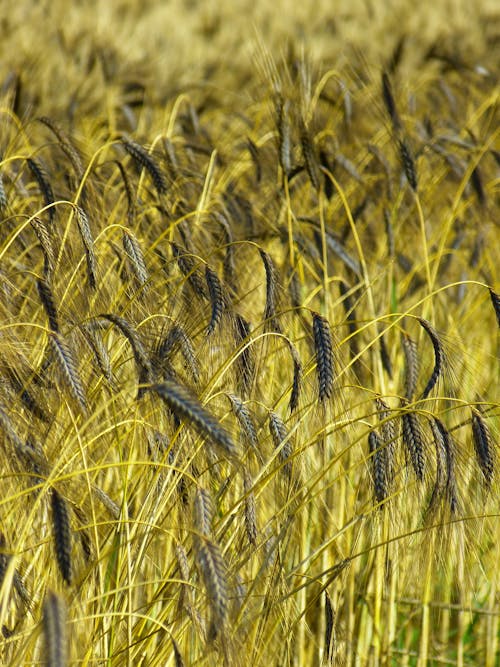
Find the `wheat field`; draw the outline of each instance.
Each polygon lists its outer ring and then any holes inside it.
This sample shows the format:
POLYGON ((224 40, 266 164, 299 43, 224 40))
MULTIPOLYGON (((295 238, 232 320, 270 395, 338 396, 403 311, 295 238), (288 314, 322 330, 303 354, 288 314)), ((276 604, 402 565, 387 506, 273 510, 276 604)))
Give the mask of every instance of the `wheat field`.
POLYGON ((500 14, 495 2, 346 2, 288 3, 176 0, 53 2, 4 2, 0 11, 0 621, 2 665, 253 666, 498 666, 500 659, 500 549, 498 448, 500 429, 500 317, 499 114, 500 14))

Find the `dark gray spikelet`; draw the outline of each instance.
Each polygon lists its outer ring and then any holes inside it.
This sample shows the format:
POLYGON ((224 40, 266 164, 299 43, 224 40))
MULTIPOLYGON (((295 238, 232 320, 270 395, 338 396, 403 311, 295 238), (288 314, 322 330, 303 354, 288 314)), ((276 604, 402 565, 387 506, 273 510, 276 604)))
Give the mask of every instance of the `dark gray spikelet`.
POLYGON ((209 492, 205 489, 201 487, 198 487, 195 493, 193 506, 194 522, 194 527, 199 534, 209 538, 212 536, 212 523, 215 512, 213 500, 209 492))
POLYGON ((203 537, 195 539, 195 552, 199 568, 201 572, 209 600, 211 612, 211 620, 208 635, 209 640, 214 640, 224 628, 227 621, 228 611, 229 606, 228 597, 227 571, 219 545, 215 542, 203 537))
POLYGON ((382 95, 386 109, 390 118, 392 126, 395 131, 399 131, 401 128, 401 122, 398 115, 391 84, 388 74, 383 71, 382 78, 382 95))
MULTIPOLYGON (((123 334, 128 340, 132 348, 136 365, 138 370, 139 380, 139 384, 151 382, 153 378, 153 371, 151 361, 139 335, 131 324, 125 318, 111 313, 99 315, 99 317, 106 319, 115 325, 123 334)), ((145 388, 139 387, 138 398, 140 398, 145 388)))
POLYGON ((489 288, 490 296, 493 307, 496 315, 497 321, 499 327, 500 329, 500 295, 497 293, 491 288, 489 288))
POLYGON ((10 555, 6 551, 6 541, 4 535, 0 532, 0 588, 1 588, 10 559, 10 555))
POLYGON ((247 407, 239 397, 232 394, 228 394, 228 398, 230 401, 233 412, 237 418, 242 430, 244 438, 253 449, 258 450, 258 441, 256 429, 250 413, 247 407))
POLYGON ((445 362, 445 355, 443 346, 436 331, 426 319, 419 317, 418 320, 420 324, 426 332, 430 339, 433 346, 435 363, 432 374, 422 394, 421 399, 426 399, 437 383, 443 373, 445 362))
POLYGON ((327 399, 332 397, 334 384, 334 369, 333 346, 332 336, 328 320, 316 312, 312 312, 313 322, 314 348, 315 348, 316 364, 319 392, 319 399, 322 404, 327 399))
POLYGON ((255 501, 255 496, 253 490, 253 482, 250 474, 246 467, 243 471, 243 485, 245 497, 244 514, 246 532, 249 543, 253 546, 256 546, 257 540, 256 506, 255 501))
POLYGON ((356 314, 355 307, 352 301, 349 285, 343 280, 339 280, 339 288, 340 294, 343 300, 343 305, 346 315, 346 323, 350 335, 349 342, 350 354, 352 359, 356 358, 359 353, 359 348, 356 336, 357 329, 356 320, 356 314))
POLYGON ((174 651, 175 667, 185 667, 185 664, 182 655, 178 646, 176 642, 173 637, 171 638, 174 651))
POLYGON ((45 171, 40 164, 35 159, 27 158, 27 163, 34 177, 37 182, 44 199, 45 205, 51 207, 47 210, 51 224, 55 217, 55 207, 49 205, 54 204, 55 200, 51 184, 45 171))
POLYGON ((279 98, 277 104, 279 147, 279 162, 285 176, 287 177, 290 173, 292 168, 291 157, 291 140, 290 121, 288 113, 289 109, 289 101, 279 98))
POLYGON ((207 294, 204 282, 201 276, 201 273, 197 267, 194 259, 184 248, 174 243, 172 243, 173 254, 177 261, 177 263, 182 274, 186 277, 196 296, 202 299, 207 299, 207 294))
POLYGON ((142 287, 147 284, 149 277, 141 247, 138 240, 131 232, 124 230, 122 240, 124 249, 128 257, 131 269, 140 286, 142 287))
POLYGON ((79 232, 83 244, 86 257, 87 271, 88 280, 89 284, 92 289, 96 289, 96 278, 97 264, 94 249, 94 242, 91 231, 88 217, 84 210, 79 205, 76 208, 76 219, 79 232))
POLYGON ((388 492, 387 484, 386 457, 386 450, 377 432, 373 430, 369 434, 368 439, 369 447, 372 463, 372 470, 374 489, 374 495, 377 503, 382 503, 387 498, 388 492))
POLYGON ((293 344, 289 341, 289 348, 292 356, 293 364, 293 374, 292 389, 289 402, 289 406, 290 413, 293 413, 298 407, 302 383, 303 367, 297 350, 293 344))
POLYGON ((388 405, 383 401, 381 397, 376 397, 375 402, 380 423, 379 428, 385 449, 385 466, 386 480, 388 487, 393 482, 394 476, 396 449, 398 435, 394 419, 390 418, 391 411, 388 405))
POLYGON ((193 343, 183 327, 177 324, 174 324, 159 344, 156 353, 155 362, 160 364, 164 371, 168 369, 170 359, 179 348, 184 359, 185 364, 195 382, 199 382, 200 374, 199 365, 196 358, 193 343))
POLYGON ((326 657, 326 664, 334 666, 335 650, 335 615, 331 599, 327 591, 325 589, 325 640, 324 653, 326 657))
POLYGON ((66 134, 59 126, 59 125, 47 117, 43 116, 36 119, 50 129, 57 138, 62 149, 69 159, 77 176, 78 177, 82 177, 84 171, 82 161, 80 154, 66 134))
POLYGON ((278 274, 271 256, 263 250, 259 249, 260 255, 265 268, 266 278, 266 299, 264 315, 265 325, 266 330, 270 330, 279 333, 281 332, 281 327, 276 315, 278 300, 278 274))
POLYGON ((128 175, 123 165, 120 161, 113 162, 116 164, 120 172, 125 190, 127 201, 127 221, 130 227, 132 225, 134 220, 135 214, 135 202, 132 189, 128 175))
POLYGON ((57 366, 73 398, 80 408, 83 414, 87 414, 87 405, 84 388, 79 375, 73 354, 66 342, 59 333, 51 333, 49 336, 49 343, 51 351, 54 356, 57 366))
POLYGON ((207 330, 207 335, 212 335, 221 321, 225 308, 226 302, 224 296, 223 287, 217 274, 210 266, 206 265, 205 270, 205 276, 211 304, 211 318, 207 330))
POLYGON ((251 344, 245 345, 251 334, 250 323, 237 313, 234 319, 234 334, 236 346, 238 347, 246 345, 239 354, 237 358, 237 365, 238 377, 241 388, 242 395, 249 395, 254 378, 255 366, 254 350, 251 344))
POLYGON ((49 280, 54 271, 55 263, 55 253, 51 234, 46 224, 42 219, 35 216, 31 220, 31 225, 39 241, 44 257, 44 274, 46 279, 49 280))
POLYGON ((52 522, 56 556, 59 569, 64 581, 69 585, 72 583, 73 574, 72 565, 72 537, 70 520, 68 507, 65 498, 55 489, 51 489, 52 522))
POLYGON ((403 138, 398 141, 398 143, 400 160, 407 180, 410 186, 416 194, 418 186, 418 181, 416 167, 408 142, 403 138))
POLYGON ((423 482, 425 464, 424 443, 423 431, 419 421, 418 415, 414 412, 410 411, 404 411, 402 417, 402 425, 403 441, 409 454, 412 465, 418 480, 423 482))
POLYGON ((8 202, 2 175, 0 173, 0 214, 3 214, 7 207, 8 202))
POLYGON ((382 334, 379 339, 380 351, 380 355, 382 364, 389 378, 392 379, 393 375, 392 364, 390 356, 385 339, 385 338, 382 334))
POLYGON ((412 400, 416 392, 419 369, 419 363, 417 346, 414 340, 407 334, 403 332, 402 342, 405 359, 405 397, 408 401, 412 400))
POLYGON ((306 125, 302 122, 301 133, 301 146, 307 173, 313 186, 317 192, 320 188, 320 175, 317 156, 315 150, 314 144, 311 138, 309 130, 306 125))
POLYGON ((456 489, 456 483, 454 471, 454 457, 452 437, 441 420, 436 417, 432 417, 430 421, 431 430, 433 435, 436 454, 436 478, 433 490, 429 504, 429 510, 433 509, 437 504, 440 499, 446 495, 448 499, 452 513, 456 511, 458 504, 456 489))
POLYGON ((216 213, 215 216, 217 220, 221 225, 223 229, 225 237, 226 249, 225 255, 223 261, 223 278, 225 282, 230 288, 235 295, 237 292, 237 279, 235 265, 235 254, 234 237, 232 228, 225 216, 220 213, 216 213))
POLYGON ((193 428, 202 436, 215 443, 228 456, 236 459, 238 452, 230 434, 226 431, 218 420, 202 405, 198 399, 189 389, 173 379, 166 379, 163 383, 151 386, 150 389, 156 392, 179 419, 183 419, 189 426, 193 428))
POLYGON ((112 386, 114 386, 114 378, 111 366, 111 362, 108 350, 105 345, 99 332, 90 324, 82 324, 80 328, 83 332, 87 342, 92 351, 98 366, 102 374, 110 384, 112 386))
POLYGON ((46 663, 48 667, 64 667, 68 666, 67 649, 66 618, 66 606, 61 596, 49 590, 46 594, 43 606, 43 628, 45 641, 46 663))
POLYGON ((159 194, 165 194, 167 191, 167 185, 165 177, 162 171, 153 158, 144 147, 131 139, 126 137, 122 137, 122 143, 125 149, 139 165, 145 168, 149 174, 159 194))
POLYGON ((262 170, 259 153, 259 150, 255 143, 247 136, 247 147, 255 167, 255 179, 258 185, 260 184, 262 175, 262 170))
POLYGON ((479 411, 474 409, 472 412, 472 433, 474 446, 478 463, 484 478, 485 487, 490 490, 494 473, 494 455, 491 435, 488 427, 483 417, 479 411))
POLYGON ((293 451, 293 446, 286 427, 284 423, 278 415, 274 412, 270 410, 269 419, 269 428, 275 449, 279 449, 279 456, 280 460, 283 465, 283 474, 290 480, 292 476, 292 465, 291 458, 293 451))
POLYGON ((178 543, 175 546, 175 550, 176 558, 180 574, 181 583, 180 584, 181 588, 179 600, 179 608, 186 606, 189 610, 191 601, 191 588, 188 582, 190 581, 190 571, 186 552, 182 544, 178 543))
POLYGON ((52 291, 48 283, 42 279, 37 279, 37 287, 40 299, 47 315, 49 322, 49 327, 53 333, 57 333, 59 329, 58 317, 53 295, 52 291))

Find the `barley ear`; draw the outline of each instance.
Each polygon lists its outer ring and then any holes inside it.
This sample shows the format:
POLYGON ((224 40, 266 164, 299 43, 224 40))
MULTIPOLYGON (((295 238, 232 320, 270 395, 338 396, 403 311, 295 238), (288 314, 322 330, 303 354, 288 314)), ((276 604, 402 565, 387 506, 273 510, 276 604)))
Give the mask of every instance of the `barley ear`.
POLYGON ((43 628, 45 640, 46 660, 47 667, 64 667, 68 665, 67 646, 68 642, 66 628, 66 606, 62 597, 49 590, 47 591, 43 605, 43 628))

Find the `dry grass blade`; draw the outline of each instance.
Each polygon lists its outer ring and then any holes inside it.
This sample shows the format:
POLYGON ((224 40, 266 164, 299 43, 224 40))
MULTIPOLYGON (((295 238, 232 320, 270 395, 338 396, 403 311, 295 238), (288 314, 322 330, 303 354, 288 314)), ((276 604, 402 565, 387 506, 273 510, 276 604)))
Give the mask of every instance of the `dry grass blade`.
POLYGON ((334 385, 334 369, 333 346, 332 336, 328 320, 316 312, 312 312, 313 322, 314 347, 315 349, 317 374, 319 391, 319 399, 321 403, 332 397, 334 385))
POLYGON ((227 578, 227 571, 219 545, 214 541, 204 538, 195 539, 195 552, 199 568, 201 572, 209 600, 211 612, 211 620, 208 635, 209 640, 214 640, 220 633, 224 631, 228 616, 229 602, 227 578))
POLYGON ((195 429, 199 434, 215 443, 228 456, 236 459, 238 452, 230 434, 224 429, 220 423, 185 386, 172 379, 166 379, 163 383, 154 385, 150 389, 157 393, 178 418, 185 420, 187 424, 195 429))
POLYGON ((68 506, 63 496, 55 489, 51 489, 51 497, 52 519, 53 532, 57 561, 59 569, 64 581, 69 585, 72 583, 73 576, 72 557, 72 536, 70 519, 68 506))
POLYGON ((53 333, 59 333, 59 325, 57 311, 52 291, 48 283, 42 279, 37 279, 37 287, 40 299, 47 315, 49 322, 49 327, 53 333))
POLYGON ((265 268, 266 278, 266 300, 264 313, 264 317, 266 330, 271 330, 280 333, 281 327, 276 315, 278 300, 278 274, 271 256, 263 250, 259 249, 260 255, 265 268))
POLYGON ((55 209, 52 205, 55 201, 53 190, 47 175, 45 171, 39 163, 35 159, 27 158, 27 163, 34 177, 38 184, 44 199, 45 205, 50 207, 48 210, 49 219, 52 224, 55 217, 55 209))
POLYGON ((370 431, 368 438, 369 450, 372 461, 374 492, 375 499, 377 503, 383 503, 388 494, 387 481, 387 477, 386 452, 385 447, 376 431, 370 431))
POLYGON ((49 343, 51 351, 54 356, 57 366, 73 398, 80 408, 83 414, 87 414, 87 403, 84 389, 78 372, 76 363, 71 350, 60 334, 53 333, 49 335, 49 343))
POLYGON ((433 346, 435 362, 432 374, 421 396, 421 400, 427 398, 443 373, 445 362, 445 355, 443 346, 436 331, 426 319, 418 317, 418 320, 420 324, 424 329, 429 337, 433 346))
POLYGON ((402 431, 403 437, 403 441, 409 454, 411 463, 415 472, 416 476, 419 481, 423 481, 425 465, 424 442, 424 437, 421 425, 417 413, 410 411, 404 411, 402 417, 402 422, 403 426, 402 431))
POLYGON ((140 166, 144 167, 149 174, 154 184, 156 189, 159 194, 165 194, 167 191, 167 185, 165 177, 162 171, 153 158, 144 147, 131 139, 123 136, 121 140, 125 149, 140 166))
POLYGON ((65 667, 69 664, 67 656, 67 646, 68 642, 66 630, 66 606, 62 597, 49 590, 46 594, 43 606, 43 627, 45 640, 46 664, 50 667, 65 667))
POLYGON ((205 271, 205 276, 211 304, 211 318, 207 330, 207 335, 212 335, 222 319, 226 304, 226 300, 224 296, 223 288, 217 273, 206 264, 205 271))
POLYGON ((402 342, 405 359, 405 397, 408 401, 412 400, 415 394, 417 386, 419 369, 419 363, 417 346, 414 340, 407 334, 403 332, 402 342))
POLYGON ((494 473, 494 455, 491 435, 488 427, 481 413, 477 410, 472 410, 472 433, 474 446, 478 463, 484 478, 485 488, 489 490, 492 484, 494 473))

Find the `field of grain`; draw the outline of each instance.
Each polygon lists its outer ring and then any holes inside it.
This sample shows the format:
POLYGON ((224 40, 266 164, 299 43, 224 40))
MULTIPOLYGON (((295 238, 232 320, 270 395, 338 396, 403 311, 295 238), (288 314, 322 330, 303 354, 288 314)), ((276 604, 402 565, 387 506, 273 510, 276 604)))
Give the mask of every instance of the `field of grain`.
POLYGON ((500 547, 498 450, 500 429, 500 163, 499 114, 500 14, 493 1, 380 2, 304 2, 159 0, 75 2, 3 2, 0 13, 0 663, 4 665, 215 666, 498 666, 500 659, 500 547))

